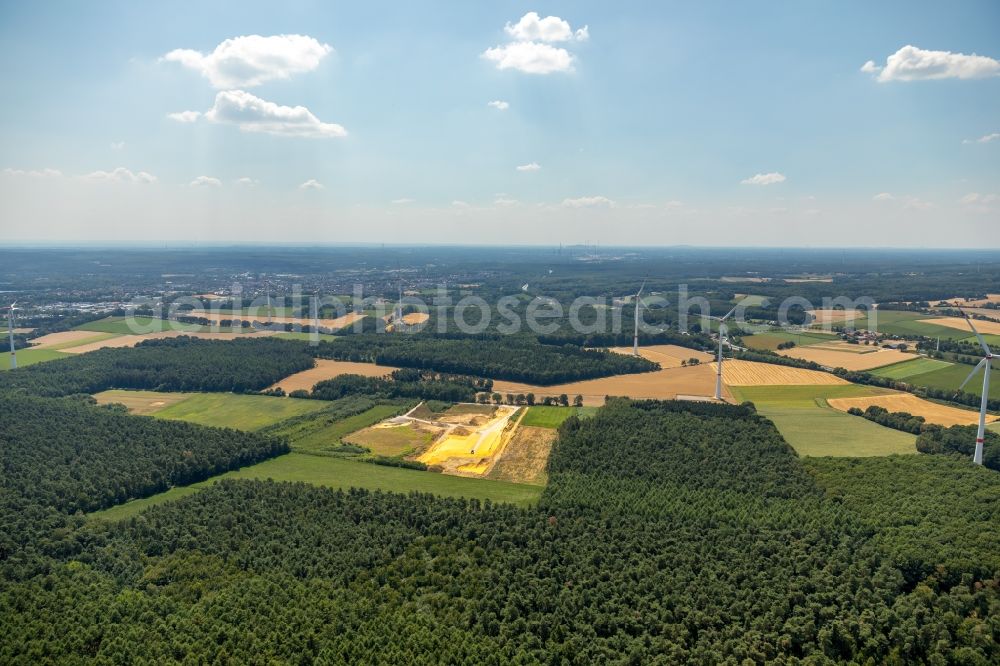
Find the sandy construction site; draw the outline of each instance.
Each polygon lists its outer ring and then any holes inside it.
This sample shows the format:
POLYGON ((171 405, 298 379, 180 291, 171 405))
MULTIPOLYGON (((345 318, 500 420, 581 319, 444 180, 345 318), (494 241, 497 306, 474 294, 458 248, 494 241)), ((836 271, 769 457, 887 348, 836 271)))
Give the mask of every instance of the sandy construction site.
MULTIPOLYGON (((901 393, 877 396, 841 398, 831 398, 827 400, 828 404, 835 409, 845 412, 854 407, 864 410, 873 404, 884 408, 891 412, 906 412, 916 416, 923 416, 927 423, 945 426, 960 425, 970 425, 978 423, 978 412, 932 402, 908 393, 901 393)), ((987 415, 987 422, 994 422, 999 418, 992 415, 987 415)))

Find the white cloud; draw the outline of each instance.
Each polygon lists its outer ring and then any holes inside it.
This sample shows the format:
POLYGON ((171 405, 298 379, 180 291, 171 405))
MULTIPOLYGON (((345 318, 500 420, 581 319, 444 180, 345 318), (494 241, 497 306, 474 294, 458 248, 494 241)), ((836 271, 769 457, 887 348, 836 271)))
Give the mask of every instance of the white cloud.
POLYGON ((157 178, 151 174, 143 171, 134 172, 123 167, 119 167, 109 172, 101 170, 95 171, 82 177, 86 179, 97 182, 117 182, 140 183, 148 184, 156 182, 157 178))
POLYGON ((535 162, 532 162, 527 164, 516 166, 516 170, 520 172, 531 172, 540 170, 541 166, 535 162))
POLYGON ((962 206, 974 212, 981 213, 992 213, 996 211, 994 204, 1000 203, 1000 195, 992 193, 987 194, 973 193, 965 194, 959 201, 962 206))
POLYGON ((189 185, 192 187, 222 187, 222 182, 217 178, 203 175, 195 178, 189 185))
POLYGON ((287 79, 294 74, 311 71, 317 68, 321 60, 332 51, 332 47, 321 43, 314 38, 302 35, 281 35, 273 36, 247 35, 224 40, 208 55, 189 49, 176 49, 163 56, 162 60, 178 63, 185 67, 198 71, 217 88, 253 87, 272 80, 287 79))
POLYGON ((904 205, 904 209, 925 210, 935 207, 933 203, 914 197, 906 197, 904 205))
POLYGON ((267 133, 272 135, 314 138, 346 137, 347 132, 341 125, 322 122, 305 107, 300 106, 288 107, 264 100, 242 90, 220 91, 216 96, 214 107, 204 114, 204 118, 212 122, 237 125, 242 131, 267 133))
POLYGON ((614 206, 614 202, 608 198, 603 196, 587 196, 576 198, 568 198, 563 200, 562 206, 570 208, 609 208, 614 206))
POLYGON ((501 111, 507 110, 510 106, 508 102, 500 100, 495 100, 487 103, 487 106, 494 108, 501 111))
POLYGON ((196 121, 202 114, 198 111, 189 110, 185 111, 177 112, 167 114, 168 118, 177 122, 186 123, 191 123, 196 121))
POLYGON ((873 201, 890 201, 896 198, 890 193, 886 192, 882 192, 873 196, 873 201))
POLYGON ((764 186, 785 182, 787 178, 782 174, 778 172, 771 172, 769 173, 759 173, 741 181, 741 184, 764 186))
POLYGON ((567 72, 573 70, 573 56, 564 49, 537 42, 516 42, 487 49, 481 56, 486 59, 496 63, 496 67, 501 70, 512 69, 532 74, 547 74, 555 72, 567 72))
POLYGON ((950 78, 967 79, 985 78, 1000 75, 1000 61, 986 56, 970 55, 945 51, 935 51, 922 49, 908 44, 888 57, 884 67, 879 67, 872 61, 867 61, 860 70, 867 73, 877 74, 876 80, 880 82, 925 80, 950 78))
POLYGON ((23 170, 19 169, 5 168, 2 173, 7 176, 15 176, 37 178, 46 178, 61 177, 62 175, 61 171, 49 168, 44 168, 40 170, 23 170))
POLYGON ((464 201, 460 200, 455 200, 451 202, 452 207, 459 209, 465 209, 470 208, 470 204, 464 201))
POLYGON ((125 148, 126 143, 123 141, 114 142, 110 143, 110 147, 112 150, 119 151, 125 148))
POLYGON ((254 187, 259 185, 259 181, 255 179, 248 177, 241 177, 235 180, 235 184, 245 187, 254 187))
POLYGON ((512 198, 499 197, 494 200, 494 206, 499 207, 510 207, 517 206, 521 203, 517 200, 512 198))
POLYGON ((310 179, 300 184, 298 189, 303 190, 323 190, 327 188, 315 179, 310 179))
POLYGON ((1000 139, 1000 132, 995 132, 982 136, 977 139, 967 139, 963 140, 963 144, 982 143, 988 143, 1000 139))
POLYGON ((398 198, 400 199, 395 199, 391 201, 392 204, 397 205, 404 205, 416 202, 411 198, 398 198))
POLYGON ((524 41, 560 42, 573 40, 584 41, 589 38, 588 25, 574 32, 568 22, 556 16, 549 16, 541 19, 537 12, 527 12, 515 25, 507 23, 505 27, 505 32, 517 41, 524 41))

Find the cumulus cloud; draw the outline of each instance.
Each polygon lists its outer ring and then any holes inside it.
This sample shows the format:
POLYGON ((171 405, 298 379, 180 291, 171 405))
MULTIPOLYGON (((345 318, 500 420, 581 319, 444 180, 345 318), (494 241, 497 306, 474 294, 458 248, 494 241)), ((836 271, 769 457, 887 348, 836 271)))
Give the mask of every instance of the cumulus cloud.
POLYGON ((410 204, 415 202, 415 200, 411 198, 407 198, 403 198, 395 199, 390 202, 394 205, 405 205, 410 204))
POLYGON ((308 190, 323 190, 327 188, 315 179, 310 179, 300 184, 298 189, 305 191, 308 190))
POLYGON ((531 172, 540 170, 541 166, 535 162, 532 162, 527 164, 516 166, 516 170, 520 172, 531 172))
POLYGON ((498 70, 513 69, 532 74, 545 74, 572 71, 573 67, 573 57, 567 50, 536 42, 516 42, 487 49, 481 56, 495 63, 498 70))
POLYGON ((569 208, 609 208, 614 206, 614 201, 604 196, 585 196, 577 198, 568 198, 563 200, 562 205, 569 208))
POLYGON ((197 121, 201 114, 199 111, 188 110, 178 112, 168 113, 167 117, 172 120, 183 123, 191 123, 197 121))
POLYGON ((192 187, 203 187, 214 188, 221 187, 222 183, 220 179, 213 177, 201 175, 197 177, 188 184, 192 187))
POLYGON ((255 179, 248 177, 241 177, 235 180, 235 184, 245 187, 254 187, 258 185, 259 181, 255 179))
POLYGON ((992 133, 982 136, 977 139, 967 139, 963 140, 963 144, 982 143, 988 143, 1000 139, 1000 132, 995 132, 997 133, 992 133))
POLYGON ((1000 61, 986 56, 942 51, 926 50, 910 45, 906 45, 887 58, 885 66, 880 68, 874 61, 868 61, 861 67, 861 71, 873 74, 878 82, 924 80, 954 78, 963 79, 985 78, 1000 75, 1000 61))
POLYGON ((480 55, 485 59, 494 62, 499 70, 512 69, 532 74, 544 74, 573 71, 574 56, 564 48, 554 46, 550 43, 577 41, 586 41, 589 37, 589 30, 586 26, 574 32, 568 22, 558 17, 552 16, 542 18, 535 12, 528 12, 515 24, 506 23, 505 32, 514 40, 506 44, 489 48, 480 55))
POLYGON ((324 57, 332 51, 332 47, 308 36, 292 34, 271 36, 249 35, 226 39, 207 55, 192 49, 176 49, 164 55, 161 60, 177 63, 199 72, 217 89, 253 87, 272 80, 287 79, 294 74, 311 71, 317 68, 324 57))
POLYGON ((752 176, 741 181, 741 184, 764 186, 785 182, 787 178, 782 174, 778 172, 771 172, 769 173, 759 173, 752 176))
POLYGON ((61 171, 50 168, 45 168, 38 170, 23 170, 19 169, 5 168, 2 173, 7 176, 27 177, 36 178, 46 178, 61 177, 62 175, 61 171))
POLYGON ((134 172, 124 167, 119 167, 109 172, 101 170, 95 171, 83 176, 86 180, 97 182, 112 182, 141 183, 145 184, 157 182, 157 178, 151 174, 143 171, 134 172))
POLYGON ((460 200, 455 200, 451 202, 452 207, 458 209, 465 209, 470 208, 470 204, 464 201, 460 200))
POLYGON ((549 16, 541 19, 537 12, 527 12, 514 26, 508 22, 505 27, 505 32, 517 41, 561 42, 574 40, 583 41, 589 38, 588 25, 574 32, 568 22, 556 16, 549 16))
POLYGON ((242 131, 266 133, 274 135, 313 138, 330 138, 347 136, 347 132, 340 124, 322 122, 304 106, 288 107, 264 100, 242 90, 220 91, 216 96, 214 107, 204 114, 205 119, 211 122, 237 125, 242 131))
POLYGON ((507 110, 510 106, 508 102, 500 100, 494 100, 487 103, 488 106, 496 109, 502 111, 507 110))
POLYGON ((124 149, 126 143, 123 141, 114 142, 110 143, 110 149, 117 151, 124 149))
POLYGON ((886 192, 882 192, 873 196, 873 200, 878 201, 890 201, 896 198, 890 193, 886 192))
POLYGON ((517 200, 512 198, 502 197, 496 197, 493 203, 495 207, 512 207, 517 206, 521 203, 517 200))

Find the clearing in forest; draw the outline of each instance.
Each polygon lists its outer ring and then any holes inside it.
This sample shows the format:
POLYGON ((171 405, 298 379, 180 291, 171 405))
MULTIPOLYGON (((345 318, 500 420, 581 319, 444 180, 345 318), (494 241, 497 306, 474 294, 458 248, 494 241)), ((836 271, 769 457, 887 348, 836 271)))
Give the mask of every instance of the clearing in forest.
POLYGON ((172 331, 161 332, 137 335, 118 335, 75 346, 60 348, 63 352, 73 354, 87 353, 102 348, 116 348, 133 347, 146 340, 173 338, 184 336, 212 340, 231 340, 238 336, 243 337, 275 335, 271 331, 256 331, 241 333, 226 332, 172 331))
MULTIPOLYGON (((723 371, 723 380, 726 385, 733 386, 758 386, 815 385, 830 385, 849 384, 846 380, 826 372, 743 360, 729 360, 724 362, 723 371)), ((710 367, 713 373, 717 370, 717 363, 711 363, 710 367)))
POLYGON ((57 350, 82 344, 92 342, 96 342, 113 337, 116 334, 106 333, 98 333, 93 331, 81 330, 68 330, 44 335, 29 341, 32 349, 52 349, 57 350))
POLYGON ((866 419, 848 415, 829 406, 828 401, 836 398, 894 394, 890 390, 852 384, 836 385, 786 386, 758 386, 734 387, 733 392, 738 401, 752 401, 760 413, 771 420, 784 438, 800 456, 835 456, 858 457, 917 453, 915 446, 916 436, 908 433, 882 426, 866 419))
POLYGON ((376 455, 392 457, 407 456, 424 449, 440 434, 441 430, 413 421, 397 423, 390 420, 357 431, 343 437, 341 441, 345 443, 366 448, 376 455))
POLYGON ((486 473, 509 440, 513 430, 517 424, 513 417, 521 410, 516 407, 503 405, 492 407, 489 417, 476 412, 464 414, 464 423, 453 420, 434 422, 439 426, 445 426, 440 436, 415 459, 430 466, 440 466, 444 472, 455 474, 468 474, 480 476, 486 473))
POLYGON ((128 408, 129 412, 139 415, 153 415, 169 406, 187 399, 193 394, 187 393, 173 393, 146 391, 112 389, 95 394, 94 397, 99 404, 121 404, 128 408))
POLYGON ((364 363, 323 359, 317 359, 314 367, 289 376, 274 384, 269 389, 281 388, 287 393, 297 390, 303 390, 310 391, 318 382, 347 374, 360 375, 368 377, 381 377, 389 374, 398 368, 387 366, 382 366, 369 363, 364 363))
MULTIPOLYGON (((853 406, 863 410, 872 405, 880 406, 891 412, 905 412, 915 416, 923 416, 926 422, 948 427, 954 425, 969 425, 978 423, 979 412, 971 410, 932 402, 908 393, 860 397, 831 398, 826 401, 833 408, 846 412, 853 406)), ((999 418, 992 415, 987 415, 987 422, 994 422, 999 418)))
POLYGON ((543 485, 547 483, 546 465, 553 445, 558 435, 557 430, 546 427, 537 427, 524 425, 523 421, 515 431, 498 459, 487 474, 487 478, 527 484, 543 485))

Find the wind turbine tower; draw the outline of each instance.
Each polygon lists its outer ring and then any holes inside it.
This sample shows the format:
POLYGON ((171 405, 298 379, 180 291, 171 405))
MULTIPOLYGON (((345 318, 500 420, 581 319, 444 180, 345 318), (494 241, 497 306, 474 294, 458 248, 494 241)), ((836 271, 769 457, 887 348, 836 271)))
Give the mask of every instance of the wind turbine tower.
POLYGON ((639 323, 640 319, 641 297, 645 284, 645 279, 635 296, 634 329, 633 355, 637 357, 639 356, 638 344, 639 336, 639 323))
POLYGON ((975 367, 959 387, 959 392, 963 389, 982 366, 984 375, 980 410, 973 462, 978 465, 982 465, 985 435, 985 424, 989 395, 989 387, 991 367, 991 363, 994 356, 988 345, 977 330, 968 314, 962 311, 965 318, 980 344, 984 352, 984 357, 975 367))
POLYGON ((719 322, 718 337, 719 343, 718 347, 717 366, 717 377, 715 393, 715 399, 720 401, 722 400, 723 370, 723 343, 728 330, 724 322, 736 311, 736 306, 721 318, 713 317, 708 317, 719 322))
POLYGON ((16 352, 15 348, 13 335, 14 325, 14 316, 16 301, 10 305, 8 311, 8 328, 10 352, 10 364, 12 369, 17 368, 16 352))

